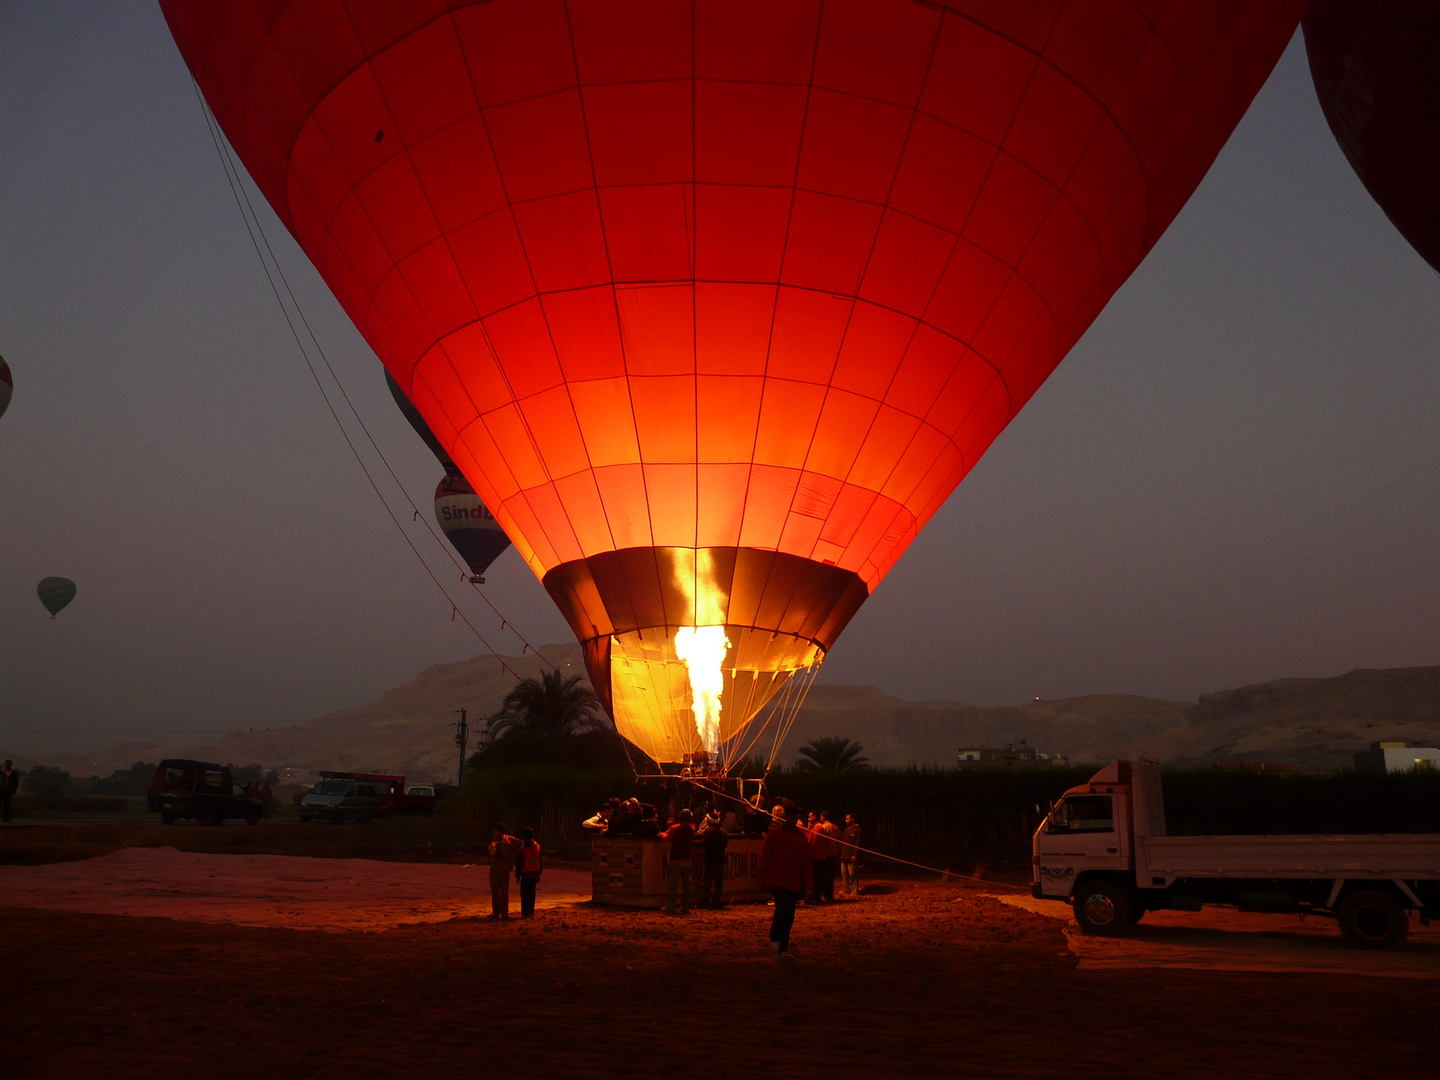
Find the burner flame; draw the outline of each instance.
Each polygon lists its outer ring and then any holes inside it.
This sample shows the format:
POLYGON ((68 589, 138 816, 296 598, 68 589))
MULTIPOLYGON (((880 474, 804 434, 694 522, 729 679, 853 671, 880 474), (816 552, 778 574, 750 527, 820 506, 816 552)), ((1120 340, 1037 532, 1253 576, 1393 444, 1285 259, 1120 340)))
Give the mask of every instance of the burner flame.
POLYGON ((724 661, 730 645, 723 625, 679 628, 675 638, 676 655, 687 665, 696 728, 707 751, 713 754, 717 752, 720 739, 721 700, 724 689, 724 661))

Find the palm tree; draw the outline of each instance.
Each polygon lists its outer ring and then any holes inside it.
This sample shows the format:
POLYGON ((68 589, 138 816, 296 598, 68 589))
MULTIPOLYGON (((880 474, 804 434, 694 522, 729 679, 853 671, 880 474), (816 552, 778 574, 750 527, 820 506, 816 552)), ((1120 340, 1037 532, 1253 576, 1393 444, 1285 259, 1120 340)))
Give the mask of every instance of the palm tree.
POLYGON ((863 756, 863 745, 846 738, 838 737, 817 737, 797 750, 802 757, 796 762, 796 768, 804 770, 839 773, 857 769, 869 768, 869 760, 863 756))
POLYGON ((486 727, 492 738, 497 739, 513 732, 549 737, 603 730, 607 728, 600 699, 588 686, 584 686, 580 675, 567 677, 558 671, 545 671, 540 679, 524 678, 506 695, 499 711, 487 720, 486 727))

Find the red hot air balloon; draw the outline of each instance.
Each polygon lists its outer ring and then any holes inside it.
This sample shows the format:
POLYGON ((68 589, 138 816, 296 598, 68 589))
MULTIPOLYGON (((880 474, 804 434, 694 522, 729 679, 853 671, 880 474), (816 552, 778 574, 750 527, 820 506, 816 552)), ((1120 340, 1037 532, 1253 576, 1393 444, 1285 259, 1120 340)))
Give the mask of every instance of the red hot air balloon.
POLYGON ((1305 1, 953 0, 948 4, 887 0, 490 0, 274 0, 268 4, 161 0, 174 36, 215 115, 263 193, 562 610, 583 644, 589 673, 622 732, 660 762, 736 744, 749 721, 795 671, 817 662, 926 522, 1126 280, 1191 194, 1294 33, 1305 1))
POLYGON ((446 471, 435 493, 436 520, 452 545, 469 566, 473 583, 484 584, 484 571, 511 545, 508 536, 483 503, 420 415, 387 371, 387 385, 398 407, 417 433, 438 459, 446 471))
POLYGON ((1352 168, 1398 230, 1433 268, 1440 272, 1440 6, 1430 0, 1314 0, 1303 21, 1306 48, 1314 84, 1326 119, 1352 168))

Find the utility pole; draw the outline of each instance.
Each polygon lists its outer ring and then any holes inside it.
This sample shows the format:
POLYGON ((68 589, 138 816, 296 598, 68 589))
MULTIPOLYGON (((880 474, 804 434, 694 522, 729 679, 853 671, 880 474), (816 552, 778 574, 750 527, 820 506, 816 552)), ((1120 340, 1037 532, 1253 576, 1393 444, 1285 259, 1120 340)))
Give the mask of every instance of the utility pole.
POLYGON ((469 734, 469 730, 465 708, 455 710, 460 717, 459 721, 453 724, 455 731, 455 742, 459 752, 459 759, 457 771, 457 786, 463 785, 464 772, 469 734))

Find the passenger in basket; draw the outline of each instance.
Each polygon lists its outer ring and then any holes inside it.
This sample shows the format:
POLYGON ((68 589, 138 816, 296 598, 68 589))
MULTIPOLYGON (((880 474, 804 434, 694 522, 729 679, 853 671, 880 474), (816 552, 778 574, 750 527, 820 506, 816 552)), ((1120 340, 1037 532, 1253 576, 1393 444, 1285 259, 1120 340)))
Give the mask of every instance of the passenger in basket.
POLYGON ((504 822, 493 825, 493 839, 489 846, 491 859, 489 875, 492 904, 490 919, 509 920, 509 880, 521 846, 521 841, 515 837, 507 834, 504 822))
POLYGON ((680 894, 681 914, 688 915, 689 905, 689 894, 692 877, 691 859, 692 855, 692 845, 695 834, 690 809, 681 809, 679 813, 679 820, 658 837, 669 842, 667 915, 675 913, 677 890, 680 894))
POLYGON ((522 832, 523 842, 519 852, 516 867, 516 874, 520 889, 522 919, 533 919, 535 910, 536 894, 539 880, 543 871, 543 859, 541 847, 534 839, 534 831, 532 827, 525 827, 522 832))
POLYGON ((582 829, 604 833, 611 831, 620 807, 620 799, 611 797, 596 814, 582 823, 582 829))

